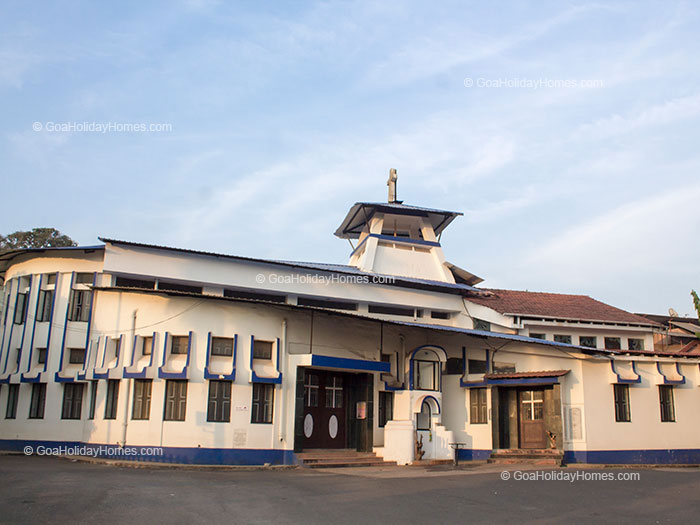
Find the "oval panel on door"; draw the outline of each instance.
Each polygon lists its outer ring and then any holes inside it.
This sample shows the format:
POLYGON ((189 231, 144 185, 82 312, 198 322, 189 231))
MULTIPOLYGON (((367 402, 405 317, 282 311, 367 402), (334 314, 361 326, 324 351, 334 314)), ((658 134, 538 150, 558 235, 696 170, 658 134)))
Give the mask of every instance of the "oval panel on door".
POLYGON ((305 437, 310 438, 313 432, 313 418, 311 414, 307 414, 304 419, 303 428, 305 437))
POLYGON ((336 416, 337 415, 332 415, 329 419, 329 427, 328 427, 330 438, 335 439, 338 433, 338 420, 336 416))

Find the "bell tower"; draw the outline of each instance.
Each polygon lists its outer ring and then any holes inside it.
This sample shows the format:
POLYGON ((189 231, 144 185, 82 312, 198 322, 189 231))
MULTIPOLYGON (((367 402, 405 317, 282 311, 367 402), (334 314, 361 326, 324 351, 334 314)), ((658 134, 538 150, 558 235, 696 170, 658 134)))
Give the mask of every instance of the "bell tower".
POLYGON ((407 205, 397 199, 397 170, 391 169, 387 183, 388 189, 388 203, 359 202, 353 205, 340 226, 335 233, 337 237, 358 241, 350 257, 349 264, 367 272, 454 283, 455 279, 450 264, 446 262, 439 239, 442 232, 454 219, 463 213, 407 205))

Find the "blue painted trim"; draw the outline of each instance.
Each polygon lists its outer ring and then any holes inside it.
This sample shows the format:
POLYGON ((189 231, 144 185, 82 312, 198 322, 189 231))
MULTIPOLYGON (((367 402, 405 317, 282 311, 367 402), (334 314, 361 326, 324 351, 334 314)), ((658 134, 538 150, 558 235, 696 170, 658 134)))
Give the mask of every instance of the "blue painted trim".
POLYGON ((251 335, 250 356, 251 383, 262 383, 281 384, 282 380, 282 373, 279 369, 280 349, 280 339, 276 338, 277 349, 276 354, 276 361, 275 366, 278 376, 273 378, 261 377, 257 376, 253 366, 254 342, 254 335, 251 335))
POLYGON ((22 334, 20 342, 17 364, 16 373, 20 373, 21 362, 21 358, 24 350, 24 343, 27 325, 27 319, 29 308, 30 303, 33 290, 34 279, 34 275, 31 273, 30 278, 29 289, 27 295, 24 314, 22 334))
MULTIPOLYGON (((126 366, 123 370, 122 376, 125 378, 133 378, 137 379, 142 378, 146 378, 148 370, 153 367, 153 364, 155 352, 155 345, 157 333, 154 331, 152 335, 151 348, 151 352, 149 362, 144 368, 141 372, 128 372, 126 366)), ((134 345, 132 352, 131 364, 128 368, 134 367, 135 353, 136 349, 134 345)), ((135 340, 134 344, 135 346, 137 338, 143 336, 135 336, 135 340)))
POLYGON ((658 373, 662 376, 665 385, 682 385, 686 383, 686 378, 680 373, 679 366, 678 362, 675 363, 677 373, 682 379, 678 380, 674 380, 668 379, 666 375, 662 372, 661 367, 661 362, 657 361, 657 369, 658 373))
POLYGON ((490 457, 493 451, 492 450, 470 449, 458 449, 458 457, 460 461, 486 460, 490 457))
POLYGON ((651 450, 603 450, 581 451, 564 451, 564 462, 568 464, 578 463, 601 464, 700 464, 700 449, 655 449, 651 450))
MULTIPOLYGON (((242 449, 220 448, 180 447, 158 447, 163 449, 163 456, 126 456, 118 454, 119 446, 111 444, 103 444, 74 441, 57 441, 11 440, 0 440, 0 449, 7 451, 21 451, 26 446, 31 446, 35 450, 40 446, 49 448, 58 447, 85 447, 97 457, 130 461, 139 461, 153 463, 168 463, 202 465, 262 465, 266 464, 283 465, 296 465, 296 456, 292 450, 274 449, 242 449)), ((126 444, 128 448, 152 447, 155 445, 138 445, 126 444)))
MULTIPOLYGON (((76 272, 71 272, 71 277, 69 291, 69 295, 66 310, 64 321, 62 338, 61 347, 61 351, 58 369, 55 375, 55 381, 60 382, 66 382, 65 378, 61 378, 60 374, 63 370, 65 347, 65 343, 66 339, 68 318, 72 300, 73 292, 73 286, 76 272)), ((47 356, 47 364, 48 362, 48 354, 47 356)))
POLYGON ((46 357, 44 365, 44 372, 47 372, 48 368, 50 349, 51 338, 53 325, 53 318, 58 294, 59 286, 59 281, 60 273, 56 271, 56 281, 55 281, 53 298, 51 308, 49 323, 46 346, 46 357))
POLYGON ((5 308, 5 318, 3 324, 3 330, 2 341, 0 344, 0 361, 4 350, 4 344, 7 326, 7 323, 9 311, 9 307, 12 294, 12 288, 13 280, 9 280, 9 289, 6 301, 5 308))
POLYGON ((91 332, 92 320, 94 307, 94 303, 96 298, 96 294, 94 288, 96 286, 97 272, 93 272, 93 281, 92 285, 94 290, 91 290, 90 301, 91 302, 89 312, 85 343, 86 356, 91 332))
POLYGON ((633 372, 637 375, 636 379, 623 379, 620 375, 616 370, 615 365, 615 359, 610 360, 612 372, 617 376, 617 383, 622 384, 641 384, 641 377, 638 372, 636 368, 636 362, 632 360, 632 368, 633 372))
MULTIPOLYGON (((7 348, 5 351, 5 358, 3 368, 3 376, 6 372, 9 356, 14 326, 14 316, 11 320, 10 329, 7 348)), ((12 285, 13 281, 17 281, 17 292, 19 289, 19 279, 12 279, 10 282, 10 291, 6 313, 6 324, 7 322, 7 314, 9 311, 9 305, 11 301, 12 293, 12 285)), ((9 377, 1 381, 0 382, 9 382, 9 377)), ((15 298, 15 309, 16 307, 16 296, 15 298)))
MULTIPOLYGON (((40 274, 39 283, 37 291, 36 298, 35 311, 33 319, 31 336, 30 341, 30 349, 26 373, 30 371, 32 367, 32 361, 33 355, 35 334, 36 326, 39 304, 39 300, 42 289, 43 283, 43 274, 40 274)), ((24 374, 20 375, 20 382, 22 382, 24 374)))
POLYGON ((543 377, 541 378, 524 378, 502 379, 485 379, 486 385, 548 385, 560 383, 560 377, 543 377))
POLYGON ((439 401, 432 395, 427 395, 422 398, 421 399, 421 407, 426 400, 431 399, 434 401, 437 407, 437 413, 435 414, 439 415, 441 412, 441 406, 439 401))
POLYGON ((181 372, 165 372, 163 369, 167 359, 167 341, 169 333, 166 331, 166 342, 164 350, 163 364, 158 371, 158 377, 162 379, 188 379, 188 369, 190 362, 191 351, 193 335, 193 331, 189 331, 187 352, 185 365, 181 372))
POLYGON ((233 340, 232 371, 230 374, 217 374, 209 372, 210 357, 212 336, 212 332, 208 332, 207 346, 206 363, 204 373, 204 379, 226 380, 235 381, 236 371, 237 343, 238 339, 238 335, 234 334, 233 340))
MULTIPOLYGON (((437 349, 443 352, 443 356, 438 355, 439 362, 445 362, 447 359, 447 353, 444 348, 438 345, 427 344, 419 346, 412 351, 411 350, 409 361, 409 390, 414 390, 414 384, 413 380, 414 372, 414 357, 417 352, 425 348, 437 349)), ((441 389, 442 378, 442 374, 440 373, 439 381, 440 383, 440 387, 441 389)))
POLYGON ((373 372, 390 372, 390 364, 382 361, 373 361, 357 359, 341 358, 315 354, 312 355, 311 366, 330 368, 335 368, 349 370, 361 370, 373 372))

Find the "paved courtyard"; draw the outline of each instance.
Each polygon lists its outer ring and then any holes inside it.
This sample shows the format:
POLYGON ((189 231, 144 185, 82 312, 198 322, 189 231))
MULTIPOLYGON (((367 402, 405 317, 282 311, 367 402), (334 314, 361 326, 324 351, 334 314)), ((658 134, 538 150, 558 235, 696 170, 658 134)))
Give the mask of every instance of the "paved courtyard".
POLYGON ((700 507, 700 470, 676 468, 658 469, 580 469, 570 468, 520 471, 519 467, 509 466, 505 475, 499 467, 488 466, 455 470, 451 467, 419 468, 383 468, 316 470, 215 470, 134 468, 78 462, 58 458, 0 455, 0 521, 6 523, 29 522, 144 522, 201 523, 218 521, 224 523, 365 523, 443 523, 492 522, 585 523, 611 521, 627 523, 663 523, 696 522, 700 507), (605 474, 613 478, 621 474, 627 477, 638 472, 640 479, 599 481, 580 479, 605 474), (579 480, 524 480, 519 478, 539 476, 579 476, 579 480))

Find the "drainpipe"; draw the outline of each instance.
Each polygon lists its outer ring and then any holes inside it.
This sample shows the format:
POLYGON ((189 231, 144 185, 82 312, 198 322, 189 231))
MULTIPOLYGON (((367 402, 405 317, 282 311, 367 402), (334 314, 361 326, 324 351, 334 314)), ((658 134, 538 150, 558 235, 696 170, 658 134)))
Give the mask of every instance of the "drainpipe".
MULTIPOLYGON (((122 438, 121 443, 122 447, 126 446, 130 400, 133 380, 130 377, 127 381, 126 400, 123 413, 122 430, 122 438)), ((131 354, 127 360, 126 352, 123 352, 122 363, 123 368, 127 363, 130 363, 133 358, 135 350, 135 346, 134 342, 137 316, 138 309, 134 309, 132 316, 131 341, 132 343, 131 354)))
POLYGON ((282 335, 280 344, 281 348, 280 363, 278 363, 283 377, 283 381, 281 386, 280 399, 281 397, 280 403, 281 413, 279 433, 279 442, 286 442, 287 411, 287 389, 284 385, 284 378, 287 378, 288 371, 287 334, 287 320, 285 317, 282 321, 282 335))

